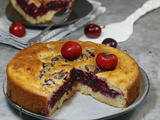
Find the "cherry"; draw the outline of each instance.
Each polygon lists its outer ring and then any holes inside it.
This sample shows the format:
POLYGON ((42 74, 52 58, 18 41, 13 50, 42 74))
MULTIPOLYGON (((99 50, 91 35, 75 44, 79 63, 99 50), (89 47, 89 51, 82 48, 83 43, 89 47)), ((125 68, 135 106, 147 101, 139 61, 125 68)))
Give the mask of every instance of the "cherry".
POLYGON ((18 37, 22 37, 26 34, 26 30, 24 26, 23 25, 23 24, 17 22, 13 22, 15 23, 12 23, 9 29, 9 32, 14 35, 18 37))
POLYGON ((84 31, 85 35, 89 38, 98 38, 101 34, 101 27, 99 25, 95 24, 89 24, 85 26, 84 31))
POLYGON ((114 70, 116 68, 118 61, 118 59, 116 55, 112 54, 108 54, 101 52, 103 53, 99 53, 96 57, 96 61, 97 65, 100 69, 109 71, 110 70, 114 70))
POLYGON ((117 41, 111 38, 108 38, 104 39, 105 40, 101 43, 115 48, 117 47, 117 41))
POLYGON ((72 60, 76 59, 80 56, 82 52, 82 48, 80 44, 76 42, 70 41, 68 42, 67 42, 62 46, 61 51, 62 56, 67 59, 72 60))

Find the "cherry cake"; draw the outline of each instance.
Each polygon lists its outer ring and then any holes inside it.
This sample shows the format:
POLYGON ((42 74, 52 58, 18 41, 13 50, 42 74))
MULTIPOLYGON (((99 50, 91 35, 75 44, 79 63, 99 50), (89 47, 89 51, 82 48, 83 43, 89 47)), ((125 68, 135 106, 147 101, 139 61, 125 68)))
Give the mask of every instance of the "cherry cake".
POLYGON ((65 7, 70 8, 68 9, 72 11, 74 8, 74 0, 10 0, 10 1, 12 5, 19 14, 22 15, 25 20, 32 24, 35 24, 44 23, 48 21, 51 21, 54 14, 61 9, 65 7))
POLYGON ((68 99, 72 97, 76 92, 80 92, 83 94, 89 95, 101 102, 105 103, 111 106, 116 107, 124 108, 129 106, 136 99, 139 94, 140 86, 140 72, 139 67, 134 59, 124 52, 118 49, 101 44, 90 42, 84 42, 77 40, 65 40, 61 41, 57 41, 46 43, 38 43, 28 47, 17 53, 11 60, 8 64, 6 69, 7 77, 7 95, 9 99, 20 106, 33 112, 42 114, 46 116, 51 116, 55 110, 61 107, 63 102, 68 99), (105 51, 108 54, 114 54, 118 60, 116 65, 114 69, 109 70, 101 69, 97 64, 97 55, 105 51), (80 55, 77 58, 72 59, 64 57, 67 53, 63 53, 63 46, 69 42, 79 43, 81 50, 80 54, 75 50, 71 52, 76 51, 75 53, 80 55))

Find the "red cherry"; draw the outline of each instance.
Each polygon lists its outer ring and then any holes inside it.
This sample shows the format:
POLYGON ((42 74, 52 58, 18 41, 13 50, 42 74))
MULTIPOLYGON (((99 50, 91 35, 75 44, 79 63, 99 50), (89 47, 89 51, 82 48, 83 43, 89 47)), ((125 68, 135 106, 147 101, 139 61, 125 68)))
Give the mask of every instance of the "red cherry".
POLYGON ((117 56, 113 54, 99 53, 96 58, 96 62, 99 68, 103 70, 114 70, 116 68, 118 61, 118 60, 117 56))
POLYGON ((111 38, 105 38, 107 39, 103 39, 105 40, 101 43, 107 45, 108 46, 116 48, 117 46, 117 41, 111 38))
POLYGON ((9 32, 14 35, 18 37, 23 37, 26 33, 25 26, 24 28, 23 24, 17 22, 13 22, 15 23, 12 23, 9 29, 9 32))
POLYGON ((62 56, 67 59, 72 60, 76 59, 80 56, 82 52, 82 48, 80 44, 76 42, 70 41, 68 42, 67 42, 62 46, 61 51, 62 56))
POLYGON ((101 34, 101 27, 99 25, 95 24, 89 24, 85 26, 84 31, 85 35, 89 38, 98 38, 101 34))

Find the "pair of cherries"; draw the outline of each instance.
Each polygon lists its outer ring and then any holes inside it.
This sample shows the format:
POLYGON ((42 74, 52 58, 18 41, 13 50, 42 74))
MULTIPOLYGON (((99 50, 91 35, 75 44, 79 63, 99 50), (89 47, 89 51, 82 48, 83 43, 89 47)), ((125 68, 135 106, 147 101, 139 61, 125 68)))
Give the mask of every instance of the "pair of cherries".
MULTIPOLYGON (((112 54, 108 54, 104 52, 100 53, 96 56, 96 62, 98 67, 103 70, 113 70, 115 69, 118 62, 118 59, 116 55, 112 54)), ((70 41, 68 42, 67 42, 62 46, 61 51, 62 56, 67 59, 72 60, 77 59, 82 53, 82 48, 80 44, 76 42, 70 41)))

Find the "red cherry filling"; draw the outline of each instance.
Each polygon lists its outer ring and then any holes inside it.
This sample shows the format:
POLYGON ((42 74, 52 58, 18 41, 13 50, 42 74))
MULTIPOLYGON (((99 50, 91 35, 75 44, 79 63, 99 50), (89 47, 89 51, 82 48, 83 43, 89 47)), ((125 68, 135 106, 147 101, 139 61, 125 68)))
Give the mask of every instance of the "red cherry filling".
POLYGON ((28 4, 27 0, 17 0, 18 5, 22 8, 20 9, 23 9, 25 12, 26 13, 31 16, 35 18, 38 16, 41 16, 48 12, 50 10, 57 10, 63 7, 67 7, 69 5, 70 1, 70 0, 53 1, 46 3, 48 4, 41 3, 43 4, 39 7, 35 6, 35 4, 31 3, 32 4, 28 4))
POLYGON ((73 84, 75 80, 71 79, 72 80, 66 80, 66 81, 63 86, 61 86, 57 92, 55 92, 53 96, 52 95, 50 102, 49 100, 49 104, 50 108, 53 108, 57 101, 59 101, 64 94, 67 93, 68 93, 69 90, 71 90, 72 84, 73 84))
POLYGON ((98 78, 95 74, 101 71, 95 70, 96 71, 85 72, 81 70, 76 69, 72 69, 71 72, 70 77, 71 75, 71 79, 74 79, 84 85, 85 85, 89 86, 92 90, 94 92, 99 92, 104 95, 107 96, 109 95, 110 97, 114 98, 118 95, 122 95, 120 93, 114 90, 109 88, 107 84, 105 83, 104 79, 98 78))
POLYGON ((84 31, 85 35, 89 38, 98 38, 101 34, 101 29, 99 25, 95 24, 89 24, 85 26, 84 31))
POLYGON ((103 70, 114 70, 116 68, 118 61, 118 60, 117 56, 113 54, 99 53, 96 58, 96 62, 99 68, 103 70))
POLYGON ((74 82, 80 82, 81 84, 89 86, 92 90, 94 92, 99 92, 104 95, 106 96, 110 96, 112 98, 116 98, 116 96, 121 95, 123 95, 117 91, 114 90, 109 88, 109 86, 105 83, 104 79, 100 78, 98 78, 95 74, 99 72, 101 72, 98 68, 93 71, 87 72, 85 72, 81 70, 73 68, 70 72, 70 76, 68 80, 67 81, 65 77, 65 79, 66 83, 61 87, 59 89, 51 98, 50 102, 49 100, 50 108, 53 108, 55 104, 63 95, 64 94, 68 92, 68 91, 72 89, 71 88, 74 82))
POLYGON ((68 41, 70 42, 67 42, 63 45, 61 49, 61 53, 63 57, 69 60, 73 60, 78 58, 82 53, 82 48, 80 44, 76 42, 68 41))

